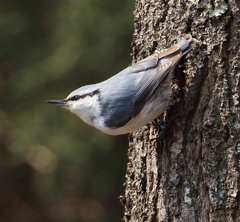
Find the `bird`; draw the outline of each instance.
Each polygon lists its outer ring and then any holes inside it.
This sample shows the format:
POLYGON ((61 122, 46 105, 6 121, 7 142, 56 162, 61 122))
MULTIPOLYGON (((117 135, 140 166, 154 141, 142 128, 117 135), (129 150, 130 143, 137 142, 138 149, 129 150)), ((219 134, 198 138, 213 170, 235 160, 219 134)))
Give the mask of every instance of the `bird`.
POLYGON ((106 80, 96 84, 87 85, 79 88, 70 93, 64 100, 48 100, 47 103, 58 105, 63 107, 75 114, 86 123, 107 134, 112 135, 117 135, 126 134, 138 129, 161 115, 168 107, 172 93, 171 85, 173 72, 180 59, 193 48, 196 41, 190 34, 186 34, 176 45, 160 51, 156 51, 150 56, 128 67, 122 71, 106 80))

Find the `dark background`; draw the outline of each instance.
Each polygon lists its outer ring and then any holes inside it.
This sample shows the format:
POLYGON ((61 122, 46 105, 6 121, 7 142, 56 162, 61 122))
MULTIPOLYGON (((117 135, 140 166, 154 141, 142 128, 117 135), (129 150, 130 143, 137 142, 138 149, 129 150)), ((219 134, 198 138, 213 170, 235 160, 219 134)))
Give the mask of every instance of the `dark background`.
POLYGON ((133 30, 133 15, 134 1, 123 0, 30 0, 14 1, 0 1, 0 222, 76 221, 93 222, 112 222, 121 221, 123 214, 123 209, 117 197, 125 192, 123 185, 127 159, 127 136, 112 136, 106 135, 92 128, 84 123, 74 115, 59 107, 47 104, 43 101, 51 99, 63 99, 72 91, 81 86, 102 81, 120 71, 131 64, 131 42, 133 30))

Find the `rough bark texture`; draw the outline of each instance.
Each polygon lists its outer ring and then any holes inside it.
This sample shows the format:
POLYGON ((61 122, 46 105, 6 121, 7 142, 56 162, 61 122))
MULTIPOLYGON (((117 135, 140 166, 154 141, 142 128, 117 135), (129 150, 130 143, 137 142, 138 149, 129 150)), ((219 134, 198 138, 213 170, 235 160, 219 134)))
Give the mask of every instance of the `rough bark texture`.
POLYGON ((170 46, 187 33, 191 33, 199 42, 196 46, 186 57, 181 60, 180 65, 176 68, 173 83, 173 101, 164 118, 167 123, 166 129, 161 129, 160 124, 163 118, 159 119, 129 135, 130 145, 128 153, 129 161, 127 167, 125 196, 120 198, 125 207, 124 220, 133 222, 142 221, 177 221, 190 222, 199 221, 203 222, 212 221, 240 221, 239 196, 240 140, 240 44, 240 1, 228 0, 198 1, 172 0, 168 1, 162 0, 136 0, 135 19, 135 30, 133 44, 133 58, 135 62, 151 54, 157 49, 162 49, 170 46))

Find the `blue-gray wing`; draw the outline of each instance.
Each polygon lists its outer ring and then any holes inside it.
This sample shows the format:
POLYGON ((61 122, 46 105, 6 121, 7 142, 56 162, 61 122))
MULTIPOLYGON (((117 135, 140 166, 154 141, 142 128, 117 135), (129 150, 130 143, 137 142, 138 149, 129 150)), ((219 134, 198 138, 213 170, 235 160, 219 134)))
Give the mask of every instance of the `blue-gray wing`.
POLYGON ((105 100, 103 106, 103 113, 105 124, 109 127, 114 128, 118 128, 123 126, 141 111, 146 102, 150 99, 156 90, 156 89, 168 74, 172 72, 175 66, 181 57, 182 53, 178 47, 172 46, 170 52, 164 50, 144 59, 119 73, 111 78, 104 83, 109 85, 109 89, 106 93, 109 99, 105 100))
POLYGON ((171 74, 182 55, 181 51, 178 52, 178 53, 168 59, 160 65, 153 69, 146 70, 141 80, 139 83, 139 86, 137 91, 134 97, 134 102, 137 106, 138 103, 145 103, 152 95, 156 89, 161 83, 167 75, 171 74))
POLYGON ((146 70, 155 68, 159 63, 159 59, 160 60, 165 57, 169 56, 174 53, 180 50, 180 46, 176 45, 174 46, 173 46, 168 49, 163 50, 159 51, 156 51, 153 55, 149 56, 146 58, 134 64, 130 67, 130 72, 135 73, 141 72, 142 71, 146 71, 146 70))

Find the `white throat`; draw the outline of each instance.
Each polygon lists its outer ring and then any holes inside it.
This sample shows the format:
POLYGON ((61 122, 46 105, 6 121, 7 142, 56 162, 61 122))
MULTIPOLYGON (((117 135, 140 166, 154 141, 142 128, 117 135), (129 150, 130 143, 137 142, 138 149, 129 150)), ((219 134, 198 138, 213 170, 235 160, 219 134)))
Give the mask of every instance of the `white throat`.
POLYGON ((91 96, 87 96, 83 98, 81 98, 77 101, 70 101, 68 108, 71 112, 75 114, 86 123, 99 129, 100 130, 106 130, 103 119, 101 110, 101 106, 99 94, 95 94, 91 96))

